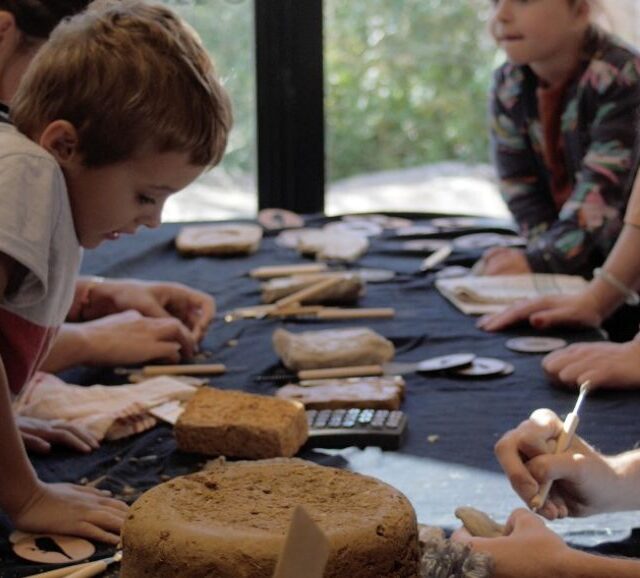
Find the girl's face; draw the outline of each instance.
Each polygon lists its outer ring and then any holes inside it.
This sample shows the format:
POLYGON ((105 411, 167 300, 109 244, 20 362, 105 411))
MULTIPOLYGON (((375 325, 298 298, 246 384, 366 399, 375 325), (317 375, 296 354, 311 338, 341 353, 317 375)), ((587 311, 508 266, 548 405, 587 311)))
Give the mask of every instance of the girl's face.
POLYGON ((545 74, 558 68, 572 68, 577 63, 590 22, 590 12, 587 0, 492 0, 493 10, 490 22, 490 30, 497 43, 506 53, 510 61, 516 64, 528 64, 541 78, 546 78, 545 74))
POLYGON ((17 89, 18 85, 28 66, 46 40, 25 38, 24 34, 18 29, 13 15, 9 11, 0 10, 0 101, 8 105, 17 89))

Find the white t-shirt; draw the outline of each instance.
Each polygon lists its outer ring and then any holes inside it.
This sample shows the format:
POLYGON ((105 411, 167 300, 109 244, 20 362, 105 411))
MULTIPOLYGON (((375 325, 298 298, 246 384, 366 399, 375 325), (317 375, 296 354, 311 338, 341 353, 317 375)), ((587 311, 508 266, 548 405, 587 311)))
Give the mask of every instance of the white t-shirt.
POLYGON ((59 327, 64 321, 72 303, 82 251, 76 235, 64 177, 59 165, 49 153, 8 124, 0 123, 0 251, 11 257, 25 268, 26 274, 17 290, 0 298, 0 351, 12 392, 18 393, 46 356, 59 327))

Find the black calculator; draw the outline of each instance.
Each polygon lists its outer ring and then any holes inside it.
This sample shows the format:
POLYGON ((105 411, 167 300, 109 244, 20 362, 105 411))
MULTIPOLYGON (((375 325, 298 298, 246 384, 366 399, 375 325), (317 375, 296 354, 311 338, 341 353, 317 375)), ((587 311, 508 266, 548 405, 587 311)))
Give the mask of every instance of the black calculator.
POLYGON ((407 416, 402 411, 396 410, 351 408, 343 409, 306 410, 309 427, 309 439, 305 447, 316 448, 343 448, 353 446, 359 447, 376 446, 386 450, 396 450, 401 446, 407 427, 407 416))

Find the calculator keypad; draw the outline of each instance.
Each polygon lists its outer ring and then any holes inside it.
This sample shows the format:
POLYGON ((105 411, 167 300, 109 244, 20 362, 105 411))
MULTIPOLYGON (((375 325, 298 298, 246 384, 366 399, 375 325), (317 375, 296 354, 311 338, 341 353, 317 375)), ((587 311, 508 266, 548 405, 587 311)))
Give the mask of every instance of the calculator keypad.
POLYGON ((317 447, 336 448, 354 446, 362 447, 371 446, 377 446, 386 449, 396 449, 400 446, 407 422, 406 414, 399 410, 391 411, 384 409, 371 409, 349 408, 351 409, 317 410, 307 410, 306 414, 310 430, 310 437, 307 447, 317 447))

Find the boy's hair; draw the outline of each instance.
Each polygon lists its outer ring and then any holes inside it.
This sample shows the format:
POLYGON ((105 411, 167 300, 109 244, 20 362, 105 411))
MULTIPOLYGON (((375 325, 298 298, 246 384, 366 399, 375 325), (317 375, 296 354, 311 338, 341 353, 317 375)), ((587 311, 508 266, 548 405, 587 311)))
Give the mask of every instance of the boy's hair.
POLYGON ((35 139, 48 124, 56 120, 65 120, 73 124, 79 135, 79 151, 86 167, 96 167, 119 162, 145 152, 183 152, 189 154, 190 162, 198 166, 213 166, 219 162, 224 151, 232 121, 231 105, 226 92, 217 79, 213 65, 195 32, 169 9, 135 0, 111 1, 93 2, 88 10, 60 24, 32 62, 12 102, 12 120, 21 132, 35 139))
POLYGON ((0 0, 0 9, 12 13, 15 19, 18 28, 27 36, 39 39, 46 39, 61 20, 84 10, 91 0, 0 0))

